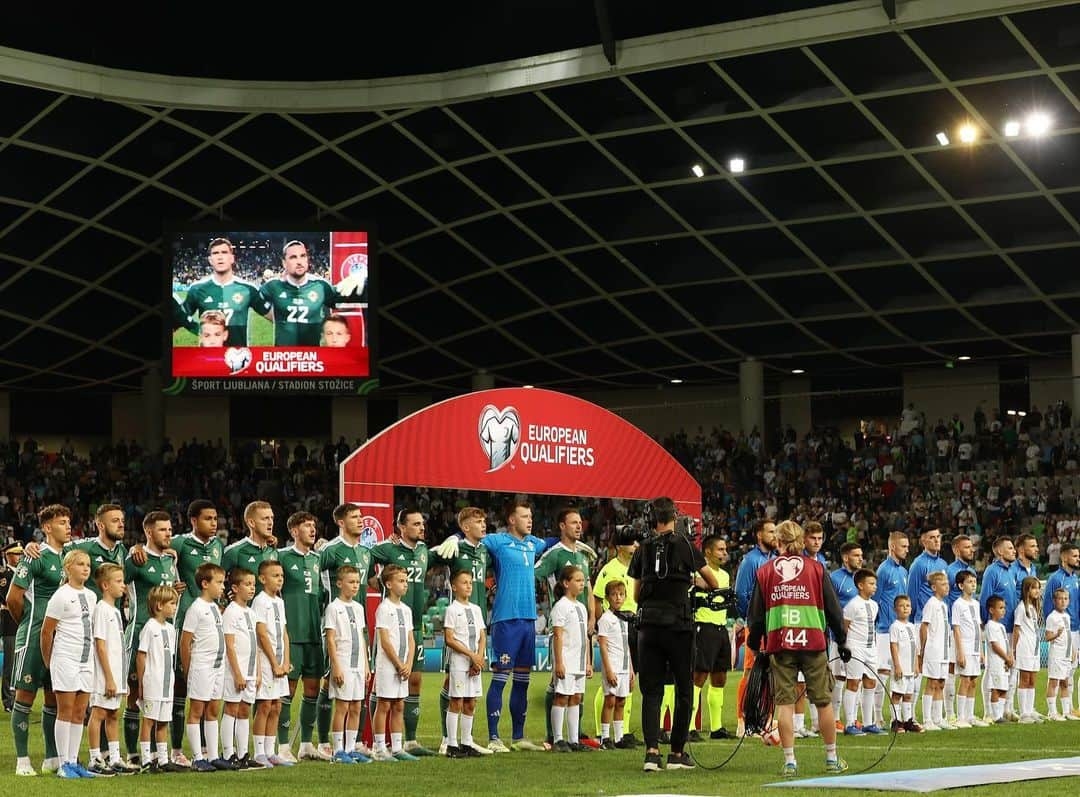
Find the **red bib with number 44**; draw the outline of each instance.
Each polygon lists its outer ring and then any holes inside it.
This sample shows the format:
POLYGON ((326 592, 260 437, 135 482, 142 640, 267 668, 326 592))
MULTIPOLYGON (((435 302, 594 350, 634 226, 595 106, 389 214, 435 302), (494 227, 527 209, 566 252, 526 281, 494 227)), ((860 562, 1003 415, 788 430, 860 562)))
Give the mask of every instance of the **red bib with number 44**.
POLYGON ((814 559, 800 556, 781 556, 768 561, 757 570, 756 577, 766 610, 764 653, 772 653, 783 650, 812 652, 826 650, 826 623, 822 591, 824 572, 822 565, 814 559))

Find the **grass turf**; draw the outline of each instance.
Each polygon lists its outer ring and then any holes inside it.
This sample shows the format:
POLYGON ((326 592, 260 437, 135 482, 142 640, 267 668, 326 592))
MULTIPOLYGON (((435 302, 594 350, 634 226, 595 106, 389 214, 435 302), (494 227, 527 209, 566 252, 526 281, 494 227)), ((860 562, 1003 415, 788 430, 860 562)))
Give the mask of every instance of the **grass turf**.
MULTIPOLYGON (((440 795, 510 795, 517 797, 561 795, 602 795, 640 793, 731 794, 760 793, 761 785, 780 780, 781 752, 754 739, 747 739, 732 760, 721 770, 672 771, 645 775, 641 769, 643 751, 599 751, 577 754, 514 753, 467 760, 423 759, 415 763, 391 763, 349 767, 308 761, 289 769, 205 775, 135 776, 73 786, 52 777, 16 778, 9 726, 5 724, 0 757, 0 786, 4 793, 25 796, 81 790, 121 797, 145 794, 148 788, 162 788, 172 797, 210 791, 252 793, 265 787, 281 793, 340 796, 350 789, 363 788, 369 793, 440 795)), ((899 736, 891 752, 873 771, 968 765, 1077 755, 1080 722, 1021 725, 899 736)), ((433 749, 439 742, 438 697, 442 676, 431 673, 424 675, 420 741, 433 749)), ((854 772, 873 763, 885 750, 892 737, 839 738, 840 751, 854 772)), ((529 737, 538 741, 544 736, 543 695, 548 679, 547 673, 533 673, 527 729, 529 737)), ((820 739, 798 740, 796 748, 802 777, 822 776, 823 754, 820 739)), ((735 742, 721 741, 691 745, 699 764, 714 765, 728 756, 735 742)), ((1080 787, 1080 777, 1026 785, 1021 788, 1048 793, 1075 793, 1080 787)), ((725 725, 733 731, 738 674, 733 672, 726 690, 725 725)), ((42 752, 40 717, 35 709, 30 735, 32 760, 38 766, 42 752)), ((1014 795, 1014 784, 965 789, 964 795, 1014 795)), ((476 739, 487 737, 482 698, 475 726, 476 739)), ((785 789, 777 795, 825 794, 822 790, 785 789)), ((1044 709, 1045 670, 1038 689, 1038 708, 1044 709)), ((505 705, 500 729, 509 738, 509 714, 505 705)), ((594 678, 585 704, 590 707, 597 682, 594 678)), ((593 732, 591 713, 587 710, 583 727, 593 732)), ((640 710, 632 722, 640 740, 640 710)), ((293 703, 296 723, 300 700, 293 703)))

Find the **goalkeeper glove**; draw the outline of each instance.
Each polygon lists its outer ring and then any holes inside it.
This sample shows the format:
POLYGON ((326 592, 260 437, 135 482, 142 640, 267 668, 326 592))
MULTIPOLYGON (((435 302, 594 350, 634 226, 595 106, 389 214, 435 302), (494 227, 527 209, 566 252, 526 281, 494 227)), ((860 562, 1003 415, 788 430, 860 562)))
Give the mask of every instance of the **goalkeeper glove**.
POLYGON ((452 534, 443 542, 432 550, 442 559, 452 559, 457 558, 459 546, 459 538, 452 534))
POLYGON ((336 283, 335 290, 342 296, 355 296, 359 297, 363 292, 366 286, 368 275, 366 268, 362 268, 351 273, 336 283))

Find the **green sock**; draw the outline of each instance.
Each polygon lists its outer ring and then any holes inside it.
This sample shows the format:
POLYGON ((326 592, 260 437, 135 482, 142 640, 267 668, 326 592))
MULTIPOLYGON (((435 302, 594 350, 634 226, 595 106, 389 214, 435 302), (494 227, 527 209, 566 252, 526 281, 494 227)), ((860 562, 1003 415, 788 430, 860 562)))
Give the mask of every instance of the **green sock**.
POLYGON ((724 687, 710 686, 707 696, 707 703, 709 708, 710 720, 710 729, 713 731, 719 730, 723 725, 724 687))
POLYGON ((601 737, 602 712, 604 701, 604 691, 602 685, 596 692, 593 705, 595 728, 595 736, 601 737))
POLYGON ((331 743, 330 731, 333 711, 333 702, 330 698, 328 689, 324 687, 319 693, 317 701, 317 725, 318 735, 320 743, 331 743))
POLYGON ((45 743, 45 759, 58 758, 55 741, 55 725, 57 717, 57 710, 55 706, 42 705, 42 727, 45 743))
POLYGON ((665 714, 669 714, 672 719, 668 722, 673 722, 675 701, 674 684, 665 684, 661 705, 660 718, 660 726, 663 730, 665 726, 664 718, 665 714))
POLYGON ((280 744, 288 744, 290 740, 292 704, 292 696, 281 697, 281 706, 278 723, 277 734, 277 742, 280 744))
POLYGON ((553 731, 551 715, 554 702, 555 694, 554 681, 551 681, 546 689, 544 699, 544 711, 546 734, 546 740, 553 740, 553 731))
POLYGON ((450 699, 447 688, 443 688, 440 693, 440 713, 442 737, 443 739, 447 739, 447 734, 446 715, 448 711, 450 699))
POLYGON ((125 745, 127 750, 130 755, 140 755, 139 743, 140 715, 138 709, 133 709, 129 708, 124 711, 123 718, 123 730, 125 745))
POLYGON ((29 727, 31 706, 15 701, 13 708, 11 722, 13 739, 17 757, 28 757, 29 753, 28 748, 29 727))
POLYGON ((411 694, 405 698, 404 717, 405 741, 412 741, 416 740, 416 734, 420 713, 420 696, 411 694))
POLYGON ((305 695, 302 699, 299 722, 300 722, 300 737, 301 743, 309 743, 312 739, 318 713, 318 698, 310 698, 305 695))
MULTIPOLYGON (((186 698, 175 698, 173 704, 172 719, 170 727, 170 737, 171 745, 173 750, 182 750, 186 729, 185 708, 186 698)), ((199 751, 192 751, 193 756, 199 751)))

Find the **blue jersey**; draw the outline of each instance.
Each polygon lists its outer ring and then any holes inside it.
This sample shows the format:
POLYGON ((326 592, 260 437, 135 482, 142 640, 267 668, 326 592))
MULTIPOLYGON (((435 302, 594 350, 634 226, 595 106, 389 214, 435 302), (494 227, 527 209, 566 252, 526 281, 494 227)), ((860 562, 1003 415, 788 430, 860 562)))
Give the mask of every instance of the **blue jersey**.
POLYGON ((819 551, 816 555, 812 556, 811 555, 808 550, 804 548, 802 555, 806 557, 816 559, 828 572, 828 564, 827 560, 823 554, 819 551))
POLYGON ((950 590, 946 598, 946 605, 950 612, 950 619, 952 605, 961 595, 961 591, 956 585, 956 577, 962 571, 970 572, 977 575, 973 567, 959 559, 955 559, 949 566, 946 571, 948 576, 950 590))
POLYGON ((496 578, 496 593, 491 614, 491 623, 516 619, 536 619, 536 599, 534 570, 536 558, 547 547, 544 539, 529 535, 521 539, 507 532, 487 534, 481 541, 491 555, 496 578))
POLYGON ((1034 562, 1032 562, 1029 568, 1025 568, 1017 557, 1009 568, 1009 573, 1014 580, 1016 592, 1019 601, 1023 598, 1021 590, 1023 580, 1028 577, 1033 577, 1037 578, 1037 570, 1034 562))
POLYGON ((946 562, 939 556, 923 551, 913 562, 909 571, 908 592, 912 605, 912 622, 917 625, 922 622, 922 608, 933 593, 928 580, 930 574, 936 572, 945 572, 947 567, 946 562))
POLYGON ((1011 636, 1018 593, 1015 580, 1008 566, 999 559, 991 563, 985 570, 983 576, 983 582, 979 595, 982 618, 984 625, 988 620, 987 602, 991 596, 1000 596, 1005 602, 1005 615, 1000 621, 1011 636))
POLYGON ((898 563, 890 555, 879 567, 877 571, 877 590, 874 598, 879 608, 876 624, 876 629, 879 634, 888 634, 895 619, 894 601, 897 596, 907 594, 908 572, 902 563, 898 563))
POLYGON ((830 577, 837 594, 841 608, 844 608, 852 599, 858 595, 858 590, 853 579, 854 573, 843 566, 830 573, 830 577))
POLYGON ((1066 611, 1070 618, 1071 631, 1075 632, 1080 631, 1080 574, 1076 571, 1068 573, 1063 565, 1048 578, 1043 598, 1043 612, 1044 620, 1054 608, 1053 599, 1053 594, 1056 589, 1063 588, 1069 592, 1069 604, 1066 611))
POLYGON ((738 615, 743 619, 747 618, 751 598, 756 580, 757 569, 776 555, 774 551, 763 553, 757 544, 744 557, 738 568, 735 586, 738 615))

